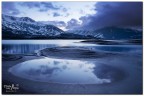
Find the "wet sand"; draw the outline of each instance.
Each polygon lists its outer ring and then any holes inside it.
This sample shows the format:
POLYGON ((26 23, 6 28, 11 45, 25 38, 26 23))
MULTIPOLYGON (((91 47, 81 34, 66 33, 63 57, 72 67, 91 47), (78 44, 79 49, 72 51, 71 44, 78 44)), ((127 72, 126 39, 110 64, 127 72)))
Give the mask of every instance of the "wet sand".
POLYGON ((40 51, 40 55, 42 56, 58 58, 64 59, 62 58, 71 59, 88 59, 103 58, 108 56, 112 56, 116 55, 115 53, 105 52, 94 51, 89 49, 84 48, 80 48, 72 47, 64 46, 66 47, 59 47, 47 48, 40 51))
MULTIPOLYGON (((142 58, 141 54, 124 54, 123 56, 119 55, 111 56, 107 56, 104 58, 87 59, 86 61, 90 61, 94 63, 104 64, 108 66, 112 66, 112 67, 122 71, 125 75, 122 79, 119 76, 115 78, 117 78, 120 79, 116 82, 114 82, 107 84, 65 84, 55 83, 43 82, 39 82, 21 78, 13 75, 9 72, 8 73, 9 68, 10 68, 15 65, 25 61, 30 60, 44 58, 44 56, 26 56, 22 55, 22 58, 18 58, 17 60, 12 60, 10 61, 3 59, 2 64, 2 72, 3 84, 11 83, 18 84, 19 84, 20 90, 20 92, 13 94, 22 94, 23 89, 25 92, 24 94, 48 94, 142 94, 142 58), (135 61, 135 57, 137 57, 137 61, 135 61)), ((52 53, 48 51, 49 52, 45 53, 45 56, 48 56, 52 54, 53 52, 52 53)), ((63 55, 64 56, 59 58, 69 57, 65 54, 63 54, 63 55)), ((58 57, 56 53, 55 55, 56 56, 52 55, 54 57, 58 57)), ((71 58, 74 56, 72 55, 68 56, 71 58)), ((83 57, 81 60, 85 61, 85 59, 83 57)), ((101 70, 97 70, 100 72, 101 72, 101 70)), ((90 54, 94 54, 92 53, 87 53, 90 54)), ((106 73, 102 75, 104 76, 106 73)), ((47 50, 46 48, 45 52, 47 50)), ((80 50, 76 51, 79 52, 79 51, 80 50)), ((121 74, 122 73, 118 74, 121 75, 121 74)), ((101 58, 101 53, 100 56, 101 58)), ((8 94, 10 93, 5 93, 8 94)))

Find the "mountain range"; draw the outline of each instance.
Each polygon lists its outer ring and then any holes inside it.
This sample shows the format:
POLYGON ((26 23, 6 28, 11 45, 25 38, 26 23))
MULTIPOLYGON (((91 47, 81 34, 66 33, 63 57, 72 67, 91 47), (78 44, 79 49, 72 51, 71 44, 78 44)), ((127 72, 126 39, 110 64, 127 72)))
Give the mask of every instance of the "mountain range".
POLYGON ((107 39, 111 40, 120 39, 142 39, 142 32, 140 31, 126 28, 112 27, 106 27, 99 29, 91 31, 83 30, 82 30, 64 31, 53 25, 45 24, 41 22, 38 22, 28 17, 17 17, 5 15, 3 13, 2 18, 2 39, 107 39))

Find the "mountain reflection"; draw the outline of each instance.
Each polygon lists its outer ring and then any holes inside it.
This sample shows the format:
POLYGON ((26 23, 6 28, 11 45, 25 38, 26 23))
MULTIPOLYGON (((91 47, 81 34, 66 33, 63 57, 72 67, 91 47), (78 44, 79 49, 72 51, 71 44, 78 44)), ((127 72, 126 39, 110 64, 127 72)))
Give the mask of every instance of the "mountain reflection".
POLYGON ((46 48, 53 47, 56 45, 52 45, 48 44, 50 45, 44 44, 3 44, 2 48, 3 46, 2 50, 3 48, 2 52, 3 50, 3 53, 8 54, 26 54, 33 53, 37 50, 43 49, 46 48))

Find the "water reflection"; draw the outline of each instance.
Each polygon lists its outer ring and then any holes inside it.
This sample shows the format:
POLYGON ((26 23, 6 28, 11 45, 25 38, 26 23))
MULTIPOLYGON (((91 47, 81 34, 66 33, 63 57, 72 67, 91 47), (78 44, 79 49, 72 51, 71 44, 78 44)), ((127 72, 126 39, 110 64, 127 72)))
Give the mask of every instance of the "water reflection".
POLYGON ((53 45, 49 44, 50 45, 44 44, 3 44, 2 48, 2 52, 6 54, 27 54, 34 53, 38 50, 40 50, 46 48, 53 47, 57 45, 53 45))
POLYGON ((3 40, 2 43, 2 52, 5 54, 29 54, 37 52, 37 50, 40 50, 46 48, 58 46, 87 46, 96 45, 94 44, 87 44, 83 45, 83 43, 77 43, 83 40, 3 40))
POLYGON ((94 47, 91 49, 96 50, 102 51, 115 52, 132 52, 135 51, 133 52, 140 51, 142 50, 142 46, 140 45, 109 45, 103 46, 104 45, 100 46, 94 47))
POLYGON ((19 77, 36 81, 45 82, 56 83, 64 83, 81 84, 98 84, 109 83, 112 81, 109 79, 104 78, 102 79, 98 78, 95 74, 94 71, 96 67, 96 65, 92 63, 84 61, 74 60, 57 59, 47 58, 42 58, 44 59, 39 59, 26 61, 22 63, 16 65, 10 68, 9 71, 10 72, 14 75, 19 77))
POLYGON ((48 44, 52 45, 65 46, 85 46, 83 45, 88 46, 94 46, 98 44, 84 44, 80 42, 84 40, 2 40, 2 44, 15 44, 19 45, 20 44, 48 44))
MULTIPOLYGON (((56 47, 63 48, 62 46, 51 44, 3 44, 2 49, 2 53, 5 54, 29 54, 37 52, 39 50, 41 50, 47 48, 51 48, 56 47)), ((81 49, 79 48, 84 49, 88 49, 90 51, 101 51, 116 52, 127 52, 134 51, 134 53, 137 49, 137 51, 141 51, 142 50, 142 46, 138 45, 134 45, 124 46, 125 45, 119 46, 114 45, 108 46, 104 46, 101 45, 97 46, 73 46, 74 48, 81 49)))
POLYGON ((29 54, 34 53, 38 50, 45 49, 45 48, 58 47, 63 47, 65 46, 72 47, 72 46, 76 48, 78 47, 81 48, 85 48, 89 50, 96 51, 102 51, 119 52, 125 52, 138 50, 142 50, 142 46, 140 45, 104 45, 90 44, 80 43, 81 40, 3 40, 2 49, 2 53, 7 54, 29 54))

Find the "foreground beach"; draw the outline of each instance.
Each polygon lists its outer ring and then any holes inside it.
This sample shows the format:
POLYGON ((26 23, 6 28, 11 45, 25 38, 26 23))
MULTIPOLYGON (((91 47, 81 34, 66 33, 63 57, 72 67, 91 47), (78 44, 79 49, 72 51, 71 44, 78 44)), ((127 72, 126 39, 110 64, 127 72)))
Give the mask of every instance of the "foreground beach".
MULTIPOLYGON (((39 54, 23 55, 10 55, 10 57, 6 56, 12 60, 4 59, 5 55, 3 55, 2 67, 3 85, 8 84, 19 84, 19 90, 16 91, 18 92, 10 92, 13 94, 22 94, 20 93, 29 94, 60 94, 141 94, 142 92, 142 54, 138 52, 137 54, 132 52, 129 53, 111 52, 111 54, 107 54, 110 52, 104 52, 102 53, 89 51, 87 50, 74 48, 72 47, 55 47, 53 48, 58 50, 55 50, 50 49, 52 48, 43 49, 39 54), (39 60, 38 64, 43 65, 44 62, 40 62, 46 60, 46 62, 50 62, 47 64, 53 64, 49 61, 53 60, 52 62, 56 61, 61 62, 69 62, 68 65, 75 64, 75 63, 69 61, 72 60, 80 60, 77 62, 90 62, 90 64, 92 64, 96 66, 97 67, 94 67, 92 72, 99 78, 102 79, 106 79, 110 80, 109 82, 105 83, 106 82, 100 83, 92 83, 94 82, 88 83, 90 82, 84 83, 78 83, 73 81, 57 80, 59 82, 49 81, 44 81, 41 78, 35 81, 35 77, 39 78, 40 74, 42 75, 53 74, 48 72, 50 72, 51 71, 46 71, 47 73, 44 74, 45 70, 45 68, 40 68, 38 69, 42 71, 37 71, 36 67, 32 63, 35 60, 39 60), (13 69, 11 68, 17 68, 14 70, 18 70, 19 68, 23 68, 24 71, 20 71, 19 73, 16 71, 12 71, 13 69), (33 71, 31 71, 25 66, 30 66, 32 64, 33 71), (34 76, 35 73, 32 74, 26 73, 24 72, 36 72, 36 74, 39 74, 34 76), (21 74, 24 74, 30 78, 22 78, 25 77, 21 74), (80 52, 85 53, 87 54, 79 55, 82 53, 80 52), (54 52, 52 51, 55 51, 55 54, 51 54, 54 52), (86 55, 90 56, 88 59, 86 55), (78 56, 81 58, 75 57, 73 56, 78 56), (65 83, 67 82, 73 82, 71 83, 65 83), (19 67, 20 65, 24 67, 19 67), (64 59, 64 61, 60 60, 64 59), (29 63, 30 60, 31 63, 29 63), (58 55, 61 54, 63 55, 58 55), (95 58, 92 57, 94 56, 95 58), (13 59, 16 58, 18 59, 13 59), (22 63, 23 65, 20 64, 22 63), (12 67, 15 66, 17 67, 12 67)), ((69 76, 72 75, 68 73, 68 75, 63 75, 68 77, 65 78, 69 78, 76 75, 69 76)), ((10 94, 5 92, 4 93, 5 89, 3 88, 3 93, 8 94, 10 94)), ((65 70, 64 68, 62 71, 65 70)))

